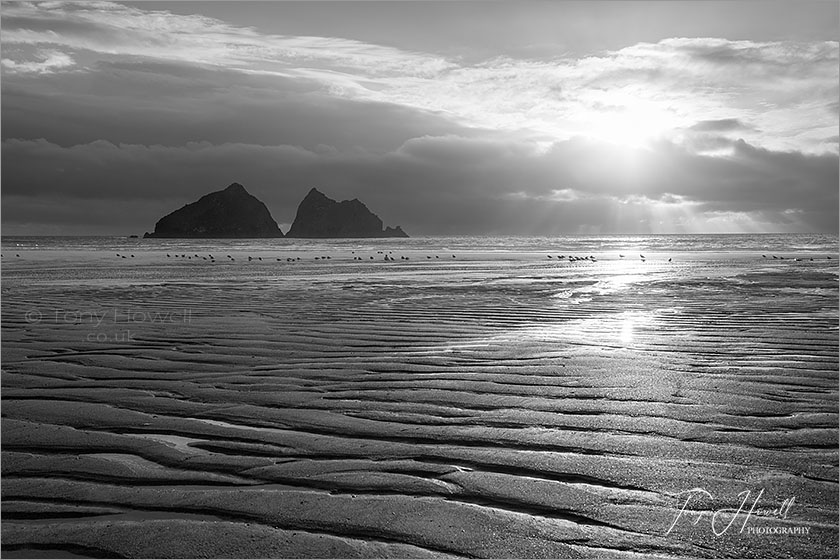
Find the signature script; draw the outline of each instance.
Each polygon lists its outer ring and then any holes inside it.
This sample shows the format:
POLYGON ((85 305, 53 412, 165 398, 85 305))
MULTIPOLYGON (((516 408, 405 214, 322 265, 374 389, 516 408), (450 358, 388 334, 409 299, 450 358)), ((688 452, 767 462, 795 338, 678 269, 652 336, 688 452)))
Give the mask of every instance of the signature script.
POLYGON ((704 511, 695 512, 686 510, 692 501, 705 496, 710 499, 714 499, 713 495, 703 488, 694 488, 676 494, 681 495, 687 494, 685 501, 673 521, 666 534, 670 534, 680 519, 684 516, 689 517, 694 516, 693 525, 697 525, 705 515, 710 515, 711 529, 716 536, 720 536, 726 533, 736 521, 738 515, 745 514, 739 533, 743 533, 749 520, 752 515, 776 517, 780 519, 787 519, 789 512, 795 501, 794 497, 787 498, 779 508, 758 508, 759 501, 764 493, 762 488, 755 497, 749 510, 744 512, 752 493, 749 489, 737 494, 742 503, 736 508, 724 508, 714 512, 704 511))

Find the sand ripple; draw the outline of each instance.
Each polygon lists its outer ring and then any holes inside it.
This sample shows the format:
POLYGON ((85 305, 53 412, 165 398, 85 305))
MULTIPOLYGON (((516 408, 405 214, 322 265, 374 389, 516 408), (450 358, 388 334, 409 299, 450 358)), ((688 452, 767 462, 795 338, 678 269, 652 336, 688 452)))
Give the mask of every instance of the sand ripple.
POLYGON ((151 257, 134 267, 110 268, 108 275, 34 265, 3 271, 3 555, 30 551, 113 557, 548 557, 651 556, 674 557, 837 557, 838 500, 838 294, 836 269, 824 263, 766 267, 766 261, 703 262, 678 265, 601 262, 582 267, 462 257, 456 262, 360 264, 338 256, 328 265, 267 263, 256 276, 236 268, 161 267, 151 257), (749 527, 809 528, 808 536, 739 532, 742 518, 718 538, 712 534, 711 513, 738 506, 747 489, 766 511, 751 515, 749 527), (691 488, 711 493, 690 503, 683 519, 671 527, 691 488), (769 511, 794 498, 786 519, 769 511))

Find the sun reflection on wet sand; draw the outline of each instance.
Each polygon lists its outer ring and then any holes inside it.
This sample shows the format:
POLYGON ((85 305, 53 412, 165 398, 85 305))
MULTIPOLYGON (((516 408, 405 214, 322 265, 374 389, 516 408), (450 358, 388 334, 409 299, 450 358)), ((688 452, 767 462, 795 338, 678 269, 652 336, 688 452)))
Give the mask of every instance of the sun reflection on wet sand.
POLYGON ((625 318, 622 324, 621 330, 619 336, 619 341, 624 345, 628 345, 632 344, 634 332, 634 320, 631 318, 625 318))

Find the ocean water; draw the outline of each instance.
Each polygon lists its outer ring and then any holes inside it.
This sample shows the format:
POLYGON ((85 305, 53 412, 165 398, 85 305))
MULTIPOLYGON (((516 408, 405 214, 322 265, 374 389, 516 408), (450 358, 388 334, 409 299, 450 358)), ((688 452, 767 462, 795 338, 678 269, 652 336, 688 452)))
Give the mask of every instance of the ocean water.
POLYGON ((505 252, 564 251, 571 254, 606 254, 614 252, 636 250, 660 253, 689 252, 771 252, 780 253, 809 252, 838 254, 838 236, 829 234, 706 234, 702 235, 577 235, 557 237, 502 237, 484 236, 462 237, 417 237, 398 239, 340 239, 318 240, 294 239, 227 239, 223 240, 151 239, 116 237, 41 237, 7 236, 1 239, 4 250, 157 250, 171 250, 182 249, 186 251, 225 250, 254 251, 261 250, 304 251, 316 249, 333 250, 356 248, 363 250, 378 250, 383 248, 413 250, 467 250, 505 252))

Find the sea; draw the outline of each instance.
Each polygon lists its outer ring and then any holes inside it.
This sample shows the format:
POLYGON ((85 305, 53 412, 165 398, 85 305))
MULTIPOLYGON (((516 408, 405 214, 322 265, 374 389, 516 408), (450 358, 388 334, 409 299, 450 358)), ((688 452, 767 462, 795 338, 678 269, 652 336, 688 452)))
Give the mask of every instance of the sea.
POLYGON ((629 235, 570 235, 559 237, 471 236, 449 237, 422 237, 375 239, 172 239, 78 236, 4 236, 1 241, 4 250, 131 250, 173 250, 180 249, 197 251, 214 250, 274 250, 293 251, 358 249, 363 250, 380 249, 384 247, 422 251, 438 249, 445 250, 512 252, 554 251, 561 250, 571 254, 598 253, 606 257, 610 253, 634 250, 662 253, 699 252, 730 253, 767 252, 792 255, 797 252, 838 254, 838 236, 834 234, 689 234, 629 235))

